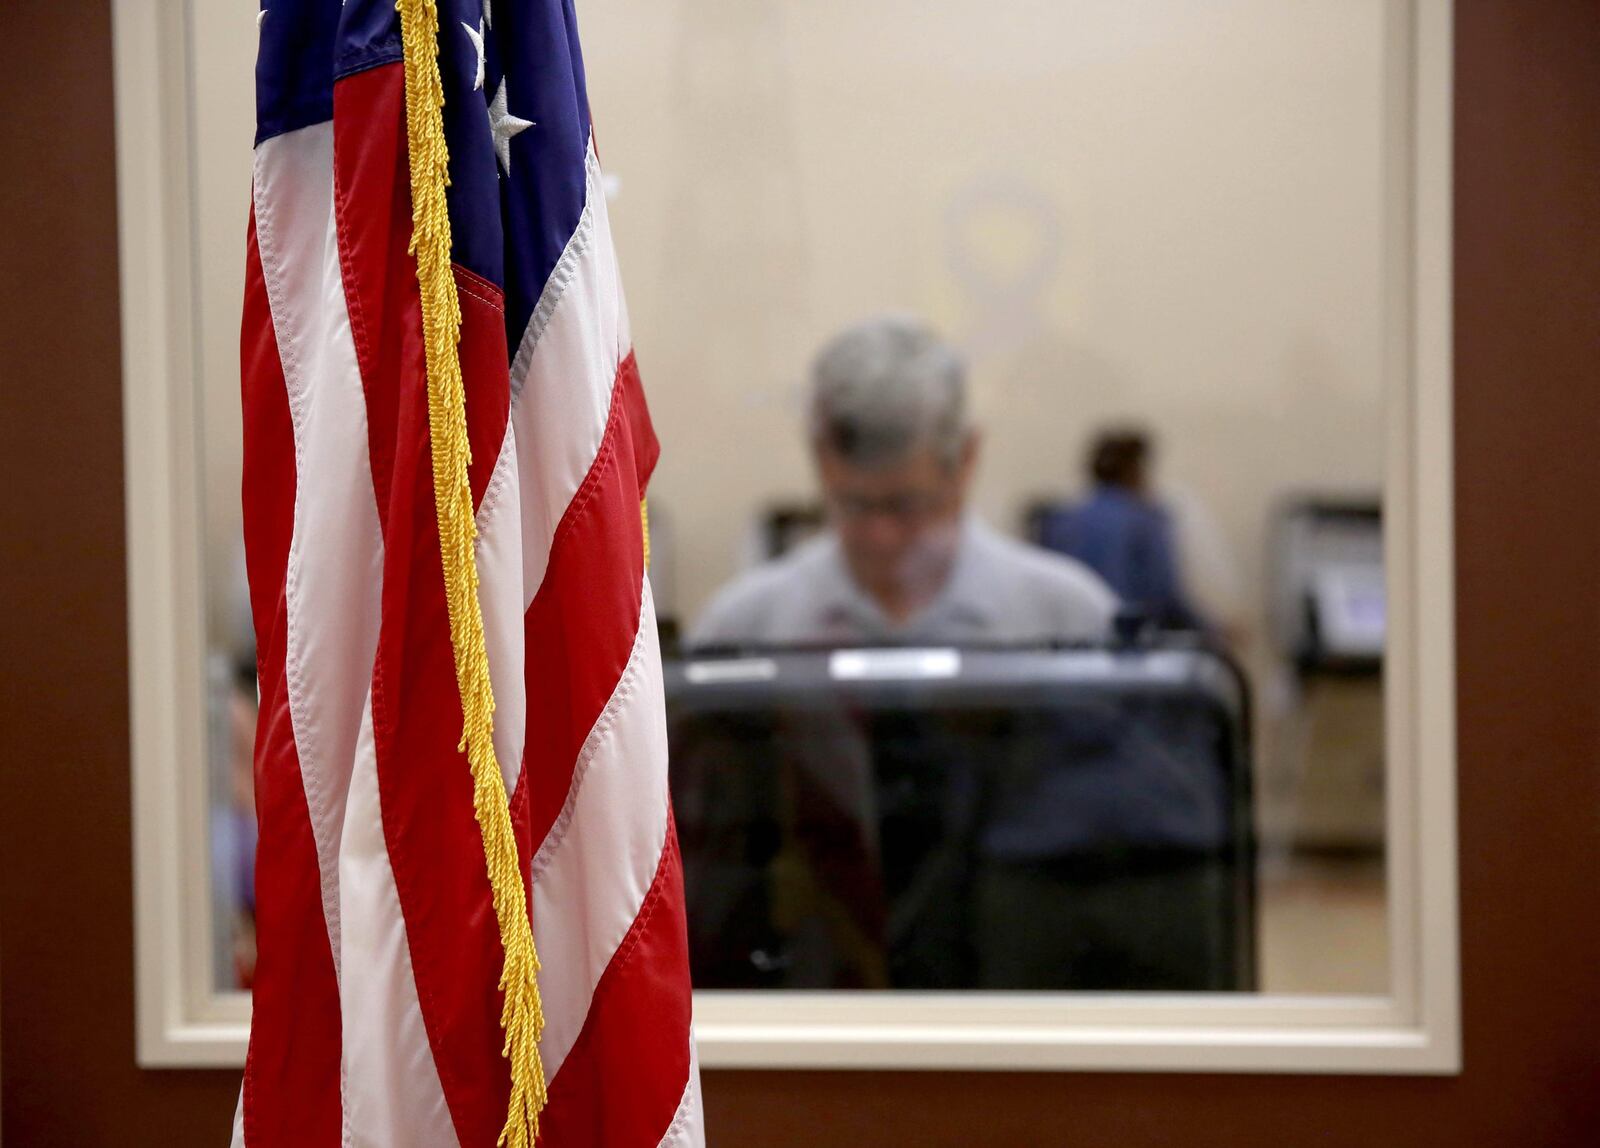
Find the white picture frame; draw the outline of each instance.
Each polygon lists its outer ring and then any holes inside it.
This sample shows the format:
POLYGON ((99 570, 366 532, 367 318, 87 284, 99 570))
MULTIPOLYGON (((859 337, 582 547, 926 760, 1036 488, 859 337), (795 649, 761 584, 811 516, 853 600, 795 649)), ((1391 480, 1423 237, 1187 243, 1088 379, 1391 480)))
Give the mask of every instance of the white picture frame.
MULTIPOLYGON (((1391 993, 1372 997, 1230 995, 696 993, 695 1008, 701 1063, 709 1068, 874 1068, 1403 1073, 1452 1073, 1461 1067, 1455 816, 1451 302, 1451 173, 1452 5, 1449 0, 1391 0, 1386 26, 1386 313, 1387 459, 1385 532, 1390 632, 1385 676, 1389 777, 1386 818, 1391 993)), ((170 0, 117 0, 113 3, 128 551, 138 1059, 142 1066, 242 1066, 248 1037, 249 997, 210 990, 209 845, 206 831, 203 596, 197 418, 197 291, 193 232, 192 38, 187 5, 170 0)))

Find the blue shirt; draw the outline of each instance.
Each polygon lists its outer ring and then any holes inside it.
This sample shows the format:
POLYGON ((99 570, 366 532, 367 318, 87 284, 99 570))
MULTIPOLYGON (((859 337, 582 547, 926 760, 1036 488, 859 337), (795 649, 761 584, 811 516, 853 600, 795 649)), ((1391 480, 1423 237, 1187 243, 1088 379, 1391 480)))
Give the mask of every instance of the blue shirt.
POLYGON ((1141 611, 1162 627, 1177 629, 1198 629, 1204 626, 1182 587, 1171 521, 1163 508, 1125 489, 1101 484, 1082 504, 1049 512, 1043 523, 1040 542, 1048 548, 1076 559, 1095 571, 1128 606, 1141 611))

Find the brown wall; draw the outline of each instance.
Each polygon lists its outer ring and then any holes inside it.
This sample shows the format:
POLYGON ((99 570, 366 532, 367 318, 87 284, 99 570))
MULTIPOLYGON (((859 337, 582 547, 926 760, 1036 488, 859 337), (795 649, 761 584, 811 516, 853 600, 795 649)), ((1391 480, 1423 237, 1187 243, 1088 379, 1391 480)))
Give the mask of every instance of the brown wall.
POLYGON ((0 910, 0 1052, 0 1126, 8 1146, 220 1143, 230 1111, 229 1082, 217 1073, 142 1073, 134 1067, 128 728, 114 147, 109 4, 77 2, 46 5, 0 3, 0 436, 0 910))
MULTIPOLYGON (((1186 1145, 1537 1146, 1600 1144, 1600 453, 1600 4, 1567 0, 1460 0, 1457 20, 1456 296, 1461 887, 1466 1070, 1459 1078, 707 1073, 709 1129, 716 1145, 1186 1145)), ((238 1081, 232 1072, 140 1072, 133 1065, 127 679, 109 21, 105 0, 0 6, 0 460, 0 540, 0 984, 0 1112, 10 1145, 220 1145, 238 1081)))

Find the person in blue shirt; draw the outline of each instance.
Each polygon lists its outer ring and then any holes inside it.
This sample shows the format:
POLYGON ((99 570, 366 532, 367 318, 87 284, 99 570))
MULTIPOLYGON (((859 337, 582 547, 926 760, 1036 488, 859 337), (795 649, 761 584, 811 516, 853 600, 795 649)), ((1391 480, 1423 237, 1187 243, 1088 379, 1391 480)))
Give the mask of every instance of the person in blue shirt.
POLYGON ((1039 542, 1045 547, 1078 560, 1099 575, 1130 610, 1136 611, 1156 627, 1167 630, 1204 631, 1208 627, 1184 588, 1171 517, 1150 493, 1151 446, 1148 434, 1136 429, 1117 429, 1099 433, 1091 443, 1086 462, 1093 490, 1081 503, 1047 511, 1039 526, 1039 542))

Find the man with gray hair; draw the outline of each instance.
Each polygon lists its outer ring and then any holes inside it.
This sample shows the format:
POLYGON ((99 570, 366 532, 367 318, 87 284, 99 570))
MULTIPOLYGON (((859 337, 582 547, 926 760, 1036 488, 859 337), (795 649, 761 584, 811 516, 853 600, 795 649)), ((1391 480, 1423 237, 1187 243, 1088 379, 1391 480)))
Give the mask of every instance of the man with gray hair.
POLYGON ((966 513, 979 451, 979 438, 968 417, 964 366, 956 352, 925 327, 909 319, 883 316, 850 328, 825 346, 813 364, 809 413, 810 438, 830 529, 794 552, 744 575, 718 592, 689 635, 691 647, 863 642, 1014 643, 1097 641, 1108 635, 1117 599, 1098 577, 1077 562, 1004 537, 966 513))

